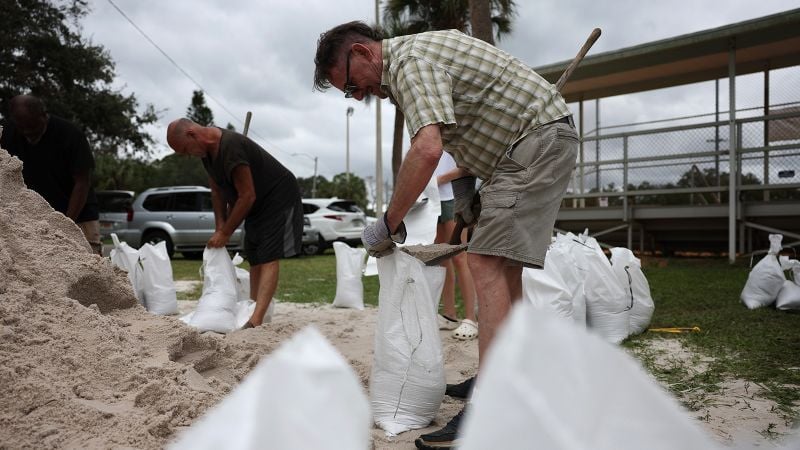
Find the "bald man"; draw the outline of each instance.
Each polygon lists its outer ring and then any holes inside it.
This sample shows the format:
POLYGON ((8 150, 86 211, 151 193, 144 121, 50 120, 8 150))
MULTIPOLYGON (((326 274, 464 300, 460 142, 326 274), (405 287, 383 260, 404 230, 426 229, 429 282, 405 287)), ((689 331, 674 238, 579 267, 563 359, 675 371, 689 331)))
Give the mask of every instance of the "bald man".
POLYGON ((224 247, 232 234, 243 221, 245 222, 245 251, 251 268, 250 275, 251 298, 256 301, 256 307, 252 315, 243 328, 250 328, 262 324, 265 313, 277 288, 279 272, 279 259, 299 255, 302 241, 303 213, 299 186, 293 174, 266 151, 250 139, 235 132, 215 127, 203 127, 187 119, 177 119, 168 125, 167 136, 168 144, 176 153, 200 158, 209 176, 216 229, 206 246, 213 248, 224 247))
POLYGON ((95 161, 85 135, 78 127, 64 119, 47 113, 44 102, 39 98, 29 95, 18 95, 10 100, 9 123, 0 140, 0 146, 23 162, 23 178, 27 187, 37 192, 57 211, 72 219, 82 231, 94 253, 101 254, 102 246, 99 231, 99 217, 97 201, 90 180, 95 161))

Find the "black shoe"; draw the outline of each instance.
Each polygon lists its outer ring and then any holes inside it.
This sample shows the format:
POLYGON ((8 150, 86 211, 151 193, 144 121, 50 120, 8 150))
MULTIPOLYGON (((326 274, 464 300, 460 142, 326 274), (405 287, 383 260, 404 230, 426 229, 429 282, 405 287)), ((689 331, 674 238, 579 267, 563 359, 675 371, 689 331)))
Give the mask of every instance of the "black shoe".
POLYGON ((441 429, 437 431, 422 435, 415 440, 416 447, 421 450, 429 450, 452 449, 459 445, 458 439, 458 435, 465 408, 461 408, 463 409, 458 413, 441 429))
POLYGON ((470 397, 473 385, 475 380, 475 376, 473 376, 460 383, 456 384, 447 384, 445 394, 451 397, 455 398, 466 399, 470 397))

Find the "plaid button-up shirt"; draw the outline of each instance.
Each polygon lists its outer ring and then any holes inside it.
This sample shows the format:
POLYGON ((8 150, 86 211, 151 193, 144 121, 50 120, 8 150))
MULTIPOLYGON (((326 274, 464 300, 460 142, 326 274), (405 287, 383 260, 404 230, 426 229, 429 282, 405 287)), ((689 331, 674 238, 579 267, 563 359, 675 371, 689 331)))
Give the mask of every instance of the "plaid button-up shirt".
POLYGON ((382 86, 405 115, 410 135, 415 136, 419 129, 429 124, 440 124, 445 150, 451 153, 459 166, 466 168, 481 179, 488 179, 506 150, 537 126, 566 116, 570 113, 563 99, 554 86, 516 58, 493 46, 455 30, 429 32, 382 40, 383 61, 382 86))

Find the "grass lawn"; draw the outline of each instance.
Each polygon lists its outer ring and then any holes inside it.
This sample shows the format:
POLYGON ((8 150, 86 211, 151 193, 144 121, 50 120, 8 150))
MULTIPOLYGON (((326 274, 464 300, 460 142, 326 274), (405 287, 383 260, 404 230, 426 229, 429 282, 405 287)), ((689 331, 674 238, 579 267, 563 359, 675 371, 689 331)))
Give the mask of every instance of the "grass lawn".
MULTIPOLYGON (((713 359, 708 370, 699 375, 692 375, 683 370, 660 369, 643 355, 643 362, 654 375, 677 392, 698 387, 712 393, 725 378, 738 378, 761 384, 766 388, 770 397, 786 412, 800 399, 800 314, 778 311, 770 307, 750 311, 738 299, 750 270, 745 263, 730 266, 725 259, 644 259, 643 268, 650 284, 656 308, 650 327, 699 327, 702 331, 675 335, 650 332, 629 338, 623 345, 632 348, 645 345, 649 339, 678 339, 690 349, 713 359)), ((323 255, 282 260, 279 287, 276 297, 281 301, 304 302, 333 302, 336 285, 335 257, 330 251, 323 255)), ((175 279, 199 279, 198 270, 202 261, 175 259, 172 264, 175 279)), ((376 305, 378 296, 378 276, 364 277, 365 303, 376 305)), ((246 262, 241 267, 249 268, 246 262)))

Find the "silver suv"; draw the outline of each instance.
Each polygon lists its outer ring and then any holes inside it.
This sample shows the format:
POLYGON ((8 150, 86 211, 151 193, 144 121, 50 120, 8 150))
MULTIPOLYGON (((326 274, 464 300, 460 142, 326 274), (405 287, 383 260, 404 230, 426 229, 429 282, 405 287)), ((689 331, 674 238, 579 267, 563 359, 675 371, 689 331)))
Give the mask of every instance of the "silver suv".
MULTIPOLYGON (((181 252, 186 258, 198 258, 202 256, 202 252, 215 229, 215 223, 210 189, 202 186, 176 186, 153 188, 146 190, 137 196, 127 214, 127 228, 118 230, 117 233, 119 238, 136 248, 147 242, 154 243, 166 241, 168 253, 171 258, 175 252, 181 252)), ((244 228, 240 226, 230 238, 227 248, 232 251, 244 251, 244 228)))

